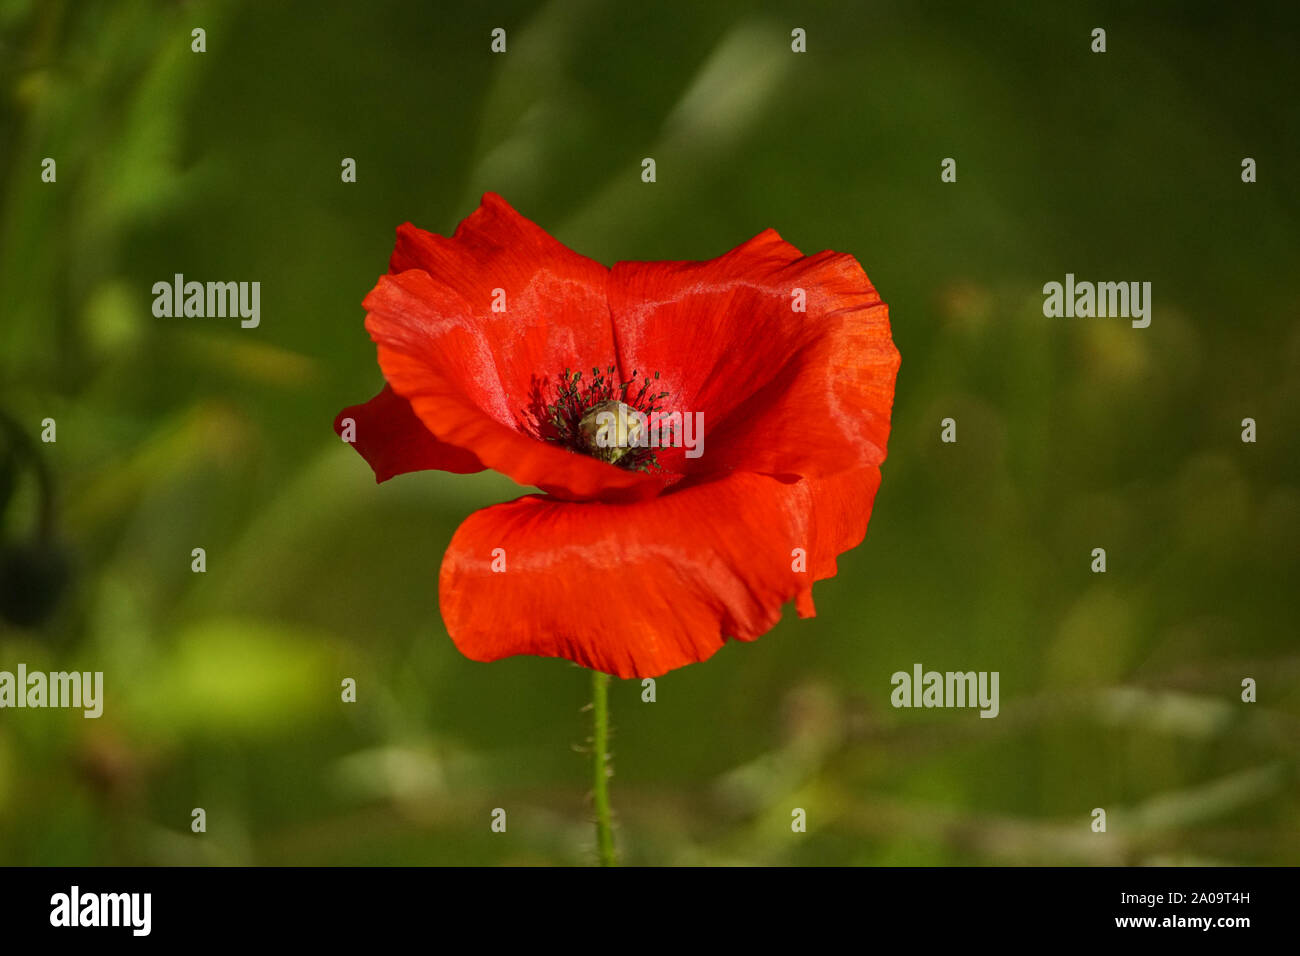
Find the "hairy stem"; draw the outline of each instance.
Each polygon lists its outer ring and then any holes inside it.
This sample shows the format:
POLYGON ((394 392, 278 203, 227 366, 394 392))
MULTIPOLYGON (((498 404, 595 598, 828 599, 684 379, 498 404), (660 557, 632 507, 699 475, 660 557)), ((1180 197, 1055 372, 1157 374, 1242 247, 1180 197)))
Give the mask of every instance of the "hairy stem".
POLYGON ((594 730, 592 742, 594 800, 598 858, 601 866, 617 866, 612 831, 612 814, 609 795, 609 779, 612 774, 609 764, 608 743, 609 730, 608 701, 609 675, 593 670, 593 712, 594 730))

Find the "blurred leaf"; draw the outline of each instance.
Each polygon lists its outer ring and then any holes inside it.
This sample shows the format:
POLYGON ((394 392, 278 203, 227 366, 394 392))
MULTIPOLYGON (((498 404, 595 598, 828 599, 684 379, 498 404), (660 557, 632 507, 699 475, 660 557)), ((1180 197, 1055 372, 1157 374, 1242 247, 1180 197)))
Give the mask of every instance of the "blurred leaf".
MULTIPOLYGON (((231 619, 202 621, 181 631, 172 650, 149 679, 135 679, 125 686, 118 684, 138 733, 175 735, 202 734, 222 738, 277 738, 317 721, 321 715, 341 708, 341 675, 337 665, 337 653, 328 635, 272 626, 262 622, 231 619)), ((105 677, 112 691, 112 674, 105 677)))

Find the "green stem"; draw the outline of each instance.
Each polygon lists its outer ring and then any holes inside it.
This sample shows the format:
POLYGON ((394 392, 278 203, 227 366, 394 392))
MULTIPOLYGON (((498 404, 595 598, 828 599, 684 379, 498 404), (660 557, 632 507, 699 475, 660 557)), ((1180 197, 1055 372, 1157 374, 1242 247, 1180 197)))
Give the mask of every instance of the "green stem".
POLYGON ((612 772, 609 767, 608 740, 609 729, 608 702, 609 675, 594 670, 592 683, 594 730, 592 743, 594 798, 598 854, 600 866, 617 866, 612 831, 612 814, 609 795, 609 779, 612 772))

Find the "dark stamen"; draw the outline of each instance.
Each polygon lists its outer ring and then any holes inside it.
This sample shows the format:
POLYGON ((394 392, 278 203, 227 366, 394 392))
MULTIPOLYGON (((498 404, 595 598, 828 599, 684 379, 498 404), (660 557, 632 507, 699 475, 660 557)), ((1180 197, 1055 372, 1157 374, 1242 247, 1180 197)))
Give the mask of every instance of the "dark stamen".
MULTIPOLYGON (((547 440, 560 444, 572 451, 593 456, 629 470, 652 471, 660 468, 654 449, 632 444, 638 430, 617 429, 600 432, 597 419, 604 412, 613 414, 616 420, 626 420, 632 411, 645 415, 647 420, 662 408, 659 403, 670 395, 668 391, 647 395, 653 379, 642 376, 639 391, 628 393, 640 373, 635 369, 630 380, 614 385, 616 368, 611 365, 603 372, 593 366, 589 384, 581 384, 582 373, 566 368, 560 378, 555 401, 545 406, 544 418, 553 433, 543 436, 547 440), (597 443, 596 437, 599 432, 604 443, 613 440, 613 445, 597 443)), ((653 375, 654 382, 661 377, 657 370, 653 375)))

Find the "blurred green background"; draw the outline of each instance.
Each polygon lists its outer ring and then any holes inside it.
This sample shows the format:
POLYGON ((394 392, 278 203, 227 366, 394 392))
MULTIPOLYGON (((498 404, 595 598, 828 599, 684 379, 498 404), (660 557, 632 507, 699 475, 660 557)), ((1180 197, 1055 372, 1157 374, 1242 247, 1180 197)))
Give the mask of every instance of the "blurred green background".
MULTIPOLYGON (((365 463, 330 431, 337 410, 370 397, 382 383, 359 303, 384 269, 399 222, 448 234, 490 188, 576 250, 600 260, 715 257, 770 225, 807 253, 828 247, 857 256, 887 301, 902 357, 890 451, 868 538, 816 592, 819 614, 666 676, 647 705, 635 680, 612 684, 618 837, 625 861, 652 864, 1295 863, 1300 860, 1300 652, 1295 641, 1300 522, 1300 329, 1296 15, 1201 2, 1163 5, 650 3, 118 3, 0 0, 0 408, 33 435, 52 416, 59 440, 39 446, 57 489, 58 549, 70 561, 69 586, 39 627, 0 626, 0 668, 104 670, 106 713, 0 710, 0 862, 11 864, 590 863, 586 673, 557 659, 470 663, 449 642, 438 613, 436 571, 452 531, 471 510, 524 493, 501 475, 413 474, 376 487, 365 463), (913 665, 1001 672, 1001 716, 889 707, 890 675, 913 665), (150 286, 175 274, 262 283, 260 329, 222 319, 155 319, 150 286), (1153 282, 1153 322, 1043 318, 1041 285, 1064 277, 1153 282), (508 54, 489 54, 489 30, 507 28, 508 54), (357 678, 359 703, 339 702, 342 677, 357 678), (939 420, 958 420, 958 444, 939 442, 939 420), (1108 573, 1090 573, 1091 548, 1107 548, 1108 573), (1241 678, 1259 681, 1259 702, 1240 702, 1241 678), (808 833, 790 833, 791 808, 807 809, 808 833), (207 574, 190 572, 191 548, 207 548, 207 574), (940 183, 942 158, 958 160, 958 183, 940 183), (340 183, 341 158, 357 159, 358 182, 340 183), (508 809, 508 833, 489 832, 494 807, 508 809), (1259 183, 1240 182, 1244 156, 1257 159, 1259 183), (1092 808, 1108 810, 1108 833, 1090 832, 1092 808), (1095 26, 1109 31, 1105 55, 1089 52, 1095 26), (42 158, 57 159, 57 184, 40 182, 42 158), (807 30, 808 53, 790 52, 792 28, 807 30), (657 159, 658 182, 640 182, 644 156, 657 159), (207 810, 207 833, 189 831, 193 807, 207 810), (207 30, 207 53, 190 52, 192 28, 207 30), (1258 443, 1239 440, 1246 416, 1258 420, 1258 443)), ((39 495, 28 471, 3 496, 5 541, 29 539, 39 495)), ((12 440, 0 463, 14 477, 12 440)))

